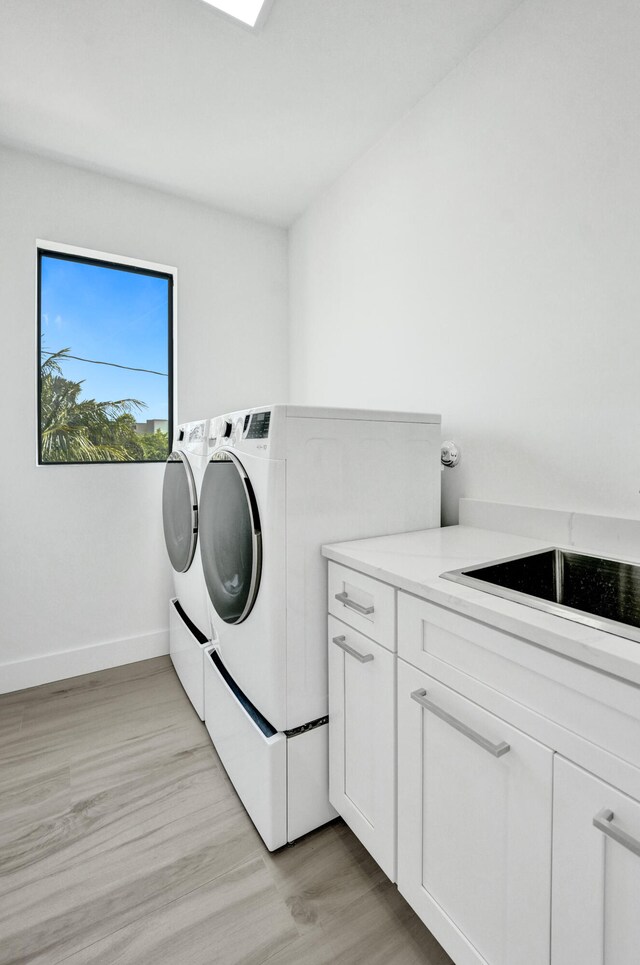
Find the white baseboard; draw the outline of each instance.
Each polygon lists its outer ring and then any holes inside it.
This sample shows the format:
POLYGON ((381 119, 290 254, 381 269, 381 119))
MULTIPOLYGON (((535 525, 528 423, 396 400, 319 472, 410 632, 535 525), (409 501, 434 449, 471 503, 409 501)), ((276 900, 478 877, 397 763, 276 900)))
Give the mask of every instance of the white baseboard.
POLYGON ((169 653, 169 633, 168 628, 139 636, 100 643, 77 649, 47 654, 0 665, 0 693, 7 693, 39 685, 147 659, 169 653))

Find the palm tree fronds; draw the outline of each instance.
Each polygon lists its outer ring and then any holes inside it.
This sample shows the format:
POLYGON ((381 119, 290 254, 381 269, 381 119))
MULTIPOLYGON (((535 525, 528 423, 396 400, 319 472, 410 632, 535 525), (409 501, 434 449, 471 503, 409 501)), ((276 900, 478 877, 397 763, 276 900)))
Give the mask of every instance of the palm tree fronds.
POLYGON ((79 398, 83 383, 66 379, 62 372, 61 364, 70 351, 68 347, 53 353, 42 352, 46 357, 41 361, 40 388, 41 460, 46 463, 57 462, 92 462, 145 460, 147 451, 136 434, 136 424, 132 412, 146 408, 146 403, 133 398, 105 401, 79 398))

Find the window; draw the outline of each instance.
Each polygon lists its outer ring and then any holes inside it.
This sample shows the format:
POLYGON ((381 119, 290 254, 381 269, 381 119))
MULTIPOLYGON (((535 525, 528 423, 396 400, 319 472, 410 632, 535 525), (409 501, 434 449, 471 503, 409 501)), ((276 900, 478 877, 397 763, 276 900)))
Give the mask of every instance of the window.
POLYGON ((38 245, 37 279, 38 463, 47 464, 164 462, 168 458, 173 431, 173 321, 175 271, 169 268, 44 242, 38 245))

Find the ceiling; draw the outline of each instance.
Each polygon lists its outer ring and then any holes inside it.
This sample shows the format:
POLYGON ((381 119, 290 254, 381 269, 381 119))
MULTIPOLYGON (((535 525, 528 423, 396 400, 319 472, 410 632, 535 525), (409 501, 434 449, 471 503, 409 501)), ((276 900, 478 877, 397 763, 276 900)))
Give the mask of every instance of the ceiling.
POLYGON ((509 14, 522 0, 274 0, 266 23, 257 33, 223 16, 201 0, 2 0, 0 7, 0 142, 183 195, 275 224, 290 225, 320 191, 350 165, 509 14))

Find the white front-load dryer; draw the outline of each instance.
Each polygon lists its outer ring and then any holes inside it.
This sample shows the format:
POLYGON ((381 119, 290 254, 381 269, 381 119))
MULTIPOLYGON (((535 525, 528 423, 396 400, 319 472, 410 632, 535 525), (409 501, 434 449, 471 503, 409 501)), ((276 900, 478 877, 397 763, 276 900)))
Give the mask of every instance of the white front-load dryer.
POLYGON ((203 477, 200 510, 200 544, 215 649, 205 660, 205 721, 221 759, 268 848, 278 847, 331 819, 335 813, 328 802, 327 714, 327 579, 321 544, 433 527, 440 522, 440 416, 274 405, 212 418, 209 435, 214 447, 203 477))
POLYGON ((208 419, 178 426, 175 432, 173 449, 165 466, 162 501, 163 528, 168 555, 172 566, 175 595, 170 602, 170 655, 175 669, 197 713, 204 720, 203 666, 204 652, 210 643, 208 607, 199 546, 199 505, 201 484, 209 453, 208 434, 208 419))
POLYGON ((287 730, 286 651, 286 609, 285 462, 221 447, 211 458, 203 479, 201 510, 201 556, 209 599, 212 636, 229 672, 277 730, 287 730))

